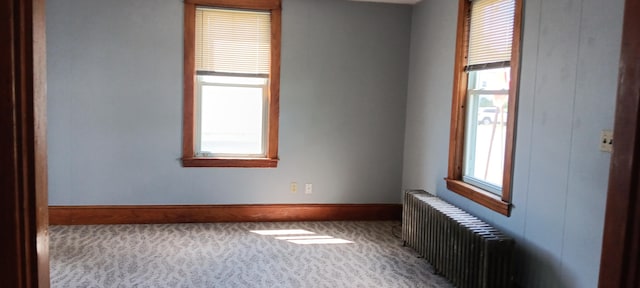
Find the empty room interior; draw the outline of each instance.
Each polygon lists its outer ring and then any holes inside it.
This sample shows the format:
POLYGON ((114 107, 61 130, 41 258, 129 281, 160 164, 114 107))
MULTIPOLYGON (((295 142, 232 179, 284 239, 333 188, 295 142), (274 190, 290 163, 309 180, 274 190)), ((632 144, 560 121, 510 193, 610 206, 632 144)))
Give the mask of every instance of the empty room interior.
MULTIPOLYGON (((159 0, 46 0, 48 202, 53 242, 64 243, 54 232, 81 224, 122 224, 200 222, 278 223, 259 227, 284 229, 289 220, 301 220, 310 232, 316 220, 383 220, 377 224, 397 232, 406 190, 423 190, 482 220, 514 240, 511 283, 517 287, 598 287, 611 154, 601 150, 602 133, 614 128, 625 0, 530 0, 522 1, 517 96, 508 113, 512 123, 477 124, 478 129, 502 127, 513 135, 508 210, 501 213, 450 189, 451 179, 452 109, 460 9, 458 0, 386 1, 309 0, 281 0, 280 27, 278 107, 268 107, 265 114, 278 118, 268 136, 267 155, 271 160, 254 165, 212 165, 185 158, 185 144, 207 136, 184 133, 189 114, 185 108, 185 4, 199 1, 159 0)), ((360 231, 357 223, 339 227, 360 231)), ((359 242, 353 234, 345 234, 347 241, 359 242)), ((438 287, 418 284, 413 287, 438 287)))

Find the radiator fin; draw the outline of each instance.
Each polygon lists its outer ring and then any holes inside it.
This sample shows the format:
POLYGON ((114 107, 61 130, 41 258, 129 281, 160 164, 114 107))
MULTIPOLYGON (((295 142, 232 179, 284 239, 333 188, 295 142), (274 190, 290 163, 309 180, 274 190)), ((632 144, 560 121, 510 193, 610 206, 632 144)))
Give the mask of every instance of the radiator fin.
POLYGON ((491 288, 510 287, 512 279, 512 258, 514 242, 512 238, 505 235, 484 222, 460 209, 422 190, 410 190, 405 192, 403 201, 402 232, 402 238, 405 244, 410 247, 432 264, 436 272, 449 279, 457 288, 491 288))

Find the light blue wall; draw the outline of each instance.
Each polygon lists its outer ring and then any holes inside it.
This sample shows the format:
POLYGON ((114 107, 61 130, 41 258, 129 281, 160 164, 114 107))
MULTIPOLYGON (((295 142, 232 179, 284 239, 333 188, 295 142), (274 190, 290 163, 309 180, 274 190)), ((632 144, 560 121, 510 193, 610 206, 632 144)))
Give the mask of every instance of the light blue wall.
POLYGON ((279 167, 275 169, 211 168, 184 168, 180 166, 182 114, 182 1, 126 0, 48 0, 47 4, 49 164, 49 197, 51 205, 305 203, 398 203, 401 181, 411 10, 411 6, 374 4, 336 0, 284 0, 283 4, 279 167), (290 181, 313 184, 314 192, 310 195, 289 192, 290 181))
POLYGON ((421 188, 433 192, 502 229, 516 238, 518 249, 517 262, 518 280, 523 287, 597 287, 610 154, 599 152, 599 137, 601 129, 611 129, 613 125, 623 6, 624 0, 525 0, 523 46, 513 192, 513 212, 510 218, 495 213, 447 190, 442 179, 446 177, 457 10, 457 0, 427 0, 414 7, 412 31, 403 182, 403 188, 421 188))
POLYGON ((49 0, 47 4, 49 167, 49 196, 51 205, 303 203, 398 203, 400 188, 420 188, 431 191, 515 236, 519 248, 517 260, 518 280, 525 287, 596 287, 610 155, 597 150, 600 130, 613 128, 613 121, 623 5, 624 0, 525 0, 523 51, 513 194, 514 209, 510 218, 496 214, 447 190, 442 179, 446 177, 457 6, 457 0, 424 0, 412 9, 408 6, 363 3, 337 0, 284 0, 280 137, 280 167, 273 169, 182 168, 180 164, 182 107, 182 1, 122 0, 107 1, 49 0), (314 194, 289 193, 289 182, 314 183, 314 194))

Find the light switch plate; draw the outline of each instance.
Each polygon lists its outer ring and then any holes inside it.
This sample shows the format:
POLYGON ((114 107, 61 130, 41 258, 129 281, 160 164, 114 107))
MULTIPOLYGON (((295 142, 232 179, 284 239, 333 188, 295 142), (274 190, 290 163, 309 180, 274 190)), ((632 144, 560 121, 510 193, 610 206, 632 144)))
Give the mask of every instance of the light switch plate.
POLYGON ((601 134, 600 145, 600 150, 604 152, 612 152, 613 146, 613 131, 611 130, 602 130, 601 134))

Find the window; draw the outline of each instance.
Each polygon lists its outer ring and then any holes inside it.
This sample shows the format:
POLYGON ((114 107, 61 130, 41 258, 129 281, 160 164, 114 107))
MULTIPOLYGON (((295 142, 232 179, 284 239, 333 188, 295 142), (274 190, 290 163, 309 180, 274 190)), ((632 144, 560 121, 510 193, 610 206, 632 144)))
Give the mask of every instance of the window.
POLYGON ((280 0, 235 1, 231 0, 186 0, 184 5, 184 88, 183 153, 182 162, 184 167, 277 167, 278 134, 281 4, 280 0))
POLYGON ((458 23, 450 144, 448 177, 446 179, 448 189, 509 217, 511 206, 511 178, 513 158, 518 81, 522 0, 460 0, 458 23))

